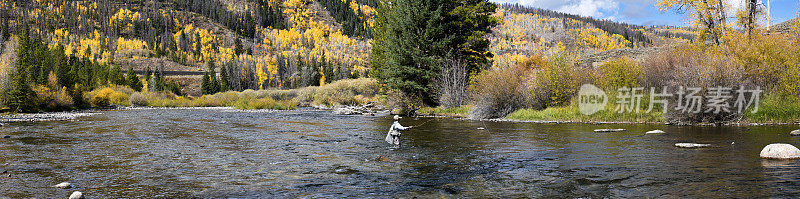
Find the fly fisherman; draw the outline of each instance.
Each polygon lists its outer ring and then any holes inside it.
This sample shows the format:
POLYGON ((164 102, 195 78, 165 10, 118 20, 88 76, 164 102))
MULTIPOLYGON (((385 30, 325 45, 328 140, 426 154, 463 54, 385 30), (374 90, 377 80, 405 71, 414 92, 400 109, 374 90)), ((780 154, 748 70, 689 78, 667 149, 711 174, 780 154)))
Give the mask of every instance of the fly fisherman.
POLYGON ((394 144, 396 148, 400 148, 400 140, 399 140, 401 133, 399 132, 410 129, 414 126, 404 127, 399 123, 399 119, 403 118, 398 115, 396 115, 392 118, 394 118, 394 122, 390 128, 390 129, 386 136, 385 141, 389 143, 390 144, 394 144))

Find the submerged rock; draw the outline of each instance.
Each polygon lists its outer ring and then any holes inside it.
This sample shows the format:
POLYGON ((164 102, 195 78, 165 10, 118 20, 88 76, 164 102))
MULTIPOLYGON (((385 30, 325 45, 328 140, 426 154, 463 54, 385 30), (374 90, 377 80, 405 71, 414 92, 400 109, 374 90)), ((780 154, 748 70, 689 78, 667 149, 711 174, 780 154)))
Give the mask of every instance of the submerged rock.
POLYGON ((712 146, 710 144, 706 144, 690 143, 676 143, 675 145, 676 147, 685 148, 695 148, 708 147, 712 146))
POLYGON ((345 175, 350 174, 356 173, 360 171, 357 170, 344 167, 340 167, 336 169, 335 168, 334 173, 339 174, 345 175))
POLYGON ((390 162, 392 161, 388 158, 384 156, 380 155, 374 160, 382 162, 390 162))
POLYGON ((67 182, 63 182, 61 183, 60 183, 54 186, 54 187, 64 189, 68 189, 72 187, 71 183, 67 182))
POLYGON ((2 137, 5 139, 9 139, 12 137, 10 135, 6 135, 2 137))
POLYGON ((644 134, 661 134, 665 133, 664 131, 660 130, 651 130, 653 131, 648 131, 644 134))
POLYGON ((790 135, 795 136, 800 136, 800 129, 796 130, 794 130, 790 132, 790 135))
POLYGON ((616 132, 625 131, 625 129, 595 129, 594 132, 616 132))
POLYGON ((83 199, 84 197, 82 193, 83 192, 77 191, 73 192, 69 197, 69 199, 83 199))
POLYGON ((779 143, 774 144, 770 144, 763 148, 760 154, 760 158, 773 159, 796 159, 800 158, 800 150, 794 146, 789 144, 779 143))

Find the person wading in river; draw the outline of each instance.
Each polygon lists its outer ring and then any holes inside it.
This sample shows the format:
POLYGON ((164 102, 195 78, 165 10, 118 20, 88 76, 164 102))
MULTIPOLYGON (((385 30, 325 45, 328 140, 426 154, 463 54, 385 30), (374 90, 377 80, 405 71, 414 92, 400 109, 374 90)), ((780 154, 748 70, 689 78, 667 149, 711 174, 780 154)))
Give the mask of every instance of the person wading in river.
POLYGON ((414 126, 404 127, 399 123, 399 119, 403 118, 398 115, 396 115, 392 118, 394 118, 394 122, 390 128, 385 139, 385 141, 389 143, 390 144, 394 144, 396 148, 400 148, 400 140, 399 140, 401 133, 399 132, 410 129, 414 126))

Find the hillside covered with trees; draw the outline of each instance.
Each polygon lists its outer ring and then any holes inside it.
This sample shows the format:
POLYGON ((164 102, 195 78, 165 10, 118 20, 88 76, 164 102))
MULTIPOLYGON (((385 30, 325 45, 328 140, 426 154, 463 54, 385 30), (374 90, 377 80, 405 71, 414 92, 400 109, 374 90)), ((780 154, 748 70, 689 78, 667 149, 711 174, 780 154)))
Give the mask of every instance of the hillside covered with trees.
MULTIPOLYGON (((22 112, 63 110, 121 105, 208 106, 249 105, 251 90, 284 90, 269 93, 272 99, 291 107, 291 99, 302 98, 304 103, 325 102, 327 106, 339 103, 358 103, 378 99, 400 112, 411 114, 423 107, 470 107, 473 116, 480 118, 503 117, 518 109, 542 109, 569 105, 578 83, 612 84, 637 82, 631 85, 658 85, 646 79, 662 75, 651 72, 666 70, 663 55, 695 50, 697 54, 712 53, 709 49, 728 49, 726 56, 735 55, 738 64, 765 65, 772 69, 722 69, 718 71, 743 71, 737 77, 750 77, 749 81, 763 83, 771 89, 781 88, 785 62, 758 59, 769 50, 756 50, 737 42, 767 39, 744 15, 737 20, 741 29, 705 25, 702 17, 691 27, 649 27, 602 20, 512 4, 495 4, 485 0, 458 1, 440 0, 401 0, 383 1, 361 0, 164 0, 130 1, 119 0, 77 1, 56 0, 16 1, 0 1, 0 31, 2 55, 0 59, 0 98, 6 111, 22 112), (614 77, 609 71, 622 75, 634 74, 615 83, 597 82, 600 77, 614 77), (318 94, 302 92, 320 92, 327 84, 329 89, 353 89, 318 94), (334 82, 346 79, 356 83, 351 88, 334 82), (509 82, 518 83, 513 85, 496 85, 509 82), (370 97, 358 95, 370 92, 370 97), (338 96, 342 92, 352 96, 338 96), (684 51, 675 51, 677 45, 684 51)), ((716 8, 685 10, 685 6, 667 0, 656 5, 666 10, 694 11, 691 16, 705 16, 716 8)), ((790 30, 774 36, 774 41, 785 41, 790 30)), ((708 15, 720 23, 722 16, 708 15)), ((678 77, 660 77, 674 80, 678 77)))

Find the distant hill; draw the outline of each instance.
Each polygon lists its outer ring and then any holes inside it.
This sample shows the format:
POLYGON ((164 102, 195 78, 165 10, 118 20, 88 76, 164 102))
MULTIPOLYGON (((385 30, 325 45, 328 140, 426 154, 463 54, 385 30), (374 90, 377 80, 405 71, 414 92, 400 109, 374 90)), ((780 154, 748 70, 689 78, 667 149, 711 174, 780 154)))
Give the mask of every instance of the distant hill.
POLYGON ((782 32, 787 32, 791 31, 791 30, 795 24, 797 22, 798 18, 794 18, 774 25, 771 27, 771 31, 784 33, 782 32))
POLYGON ((532 56, 539 55, 543 56, 560 55, 566 56, 577 61, 596 62, 621 56, 642 57, 642 53, 652 52, 653 48, 677 42, 684 42, 694 39, 693 33, 690 29, 671 27, 650 27, 597 19, 537 8, 523 6, 516 4, 500 4, 496 14, 504 23, 494 28, 490 38, 492 42, 491 50, 495 55, 495 65, 509 65, 532 56), (636 48, 652 48, 649 50, 623 50, 636 48), (613 53, 594 55, 602 52, 614 50, 613 53))

